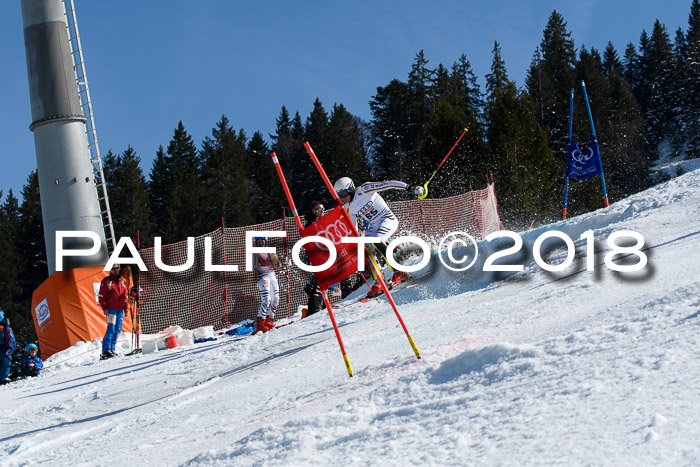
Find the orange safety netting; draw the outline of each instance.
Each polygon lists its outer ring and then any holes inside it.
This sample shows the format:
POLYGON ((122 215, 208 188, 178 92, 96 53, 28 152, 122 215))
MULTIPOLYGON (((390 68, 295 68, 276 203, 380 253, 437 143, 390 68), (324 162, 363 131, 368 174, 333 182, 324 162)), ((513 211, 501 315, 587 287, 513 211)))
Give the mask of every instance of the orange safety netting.
MULTIPOLYGON (((154 333, 174 324, 189 329, 212 324, 216 330, 256 316, 260 301, 255 274, 245 270, 245 231, 287 231, 287 238, 268 238, 268 246, 275 247, 282 267, 277 272, 280 290, 280 302, 275 319, 290 316, 296 312, 298 305, 306 304, 308 299, 303 287, 311 280, 311 273, 303 271, 294 264, 291 258, 292 247, 301 237, 293 218, 286 218, 260 224, 238 228, 223 228, 194 239, 194 265, 185 272, 175 273, 162 271, 155 265, 153 248, 140 250, 140 254, 148 270, 140 273, 142 333, 154 333), (238 265, 238 272, 205 272, 205 237, 212 237, 212 265, 238 265)), ((487 188, 447 198, 390 202, 390 207, 400 220, 399 228, 394 236, 414 235, 422 238, 435 247, 444 235, 456 231, 467 232, 478 240, 501 228, 497 209, 494 185, 490 184, 487 188)), ((168 265, 183 265, 187 259, 187 241, 161 246, 162 262, 168 265)))

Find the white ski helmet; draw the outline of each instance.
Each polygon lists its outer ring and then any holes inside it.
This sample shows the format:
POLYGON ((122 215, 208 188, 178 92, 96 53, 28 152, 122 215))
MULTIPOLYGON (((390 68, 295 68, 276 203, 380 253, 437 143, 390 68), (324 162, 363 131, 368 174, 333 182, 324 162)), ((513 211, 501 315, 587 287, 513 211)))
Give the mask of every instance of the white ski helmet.
POLYGON ((334 189, 340 198, 342 198, 348 195, 354 196, 355 186, 351 178, 347 177, 343 177, 339 179, 334 183, 334 189))

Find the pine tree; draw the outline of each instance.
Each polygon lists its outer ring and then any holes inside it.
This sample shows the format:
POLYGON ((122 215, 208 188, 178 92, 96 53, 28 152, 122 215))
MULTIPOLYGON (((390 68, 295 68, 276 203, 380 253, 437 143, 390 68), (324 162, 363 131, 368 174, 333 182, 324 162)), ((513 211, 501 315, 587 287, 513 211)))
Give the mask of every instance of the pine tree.
POLYGON ((180 120, 165 153, 161 145, 157 152, 149 176, 148 189, 154 226, 153 234, 161 237, 164 244, 185 240, 188 236, 198 236, 211 230, 212 225, 205 225, 201 215, 204 193, 200 178, 200 158, 192 139, 180 120))
MULTIPOLYGON (((412 125, 416 131, 420 132, 424 123, 428 121, 433 111, 432 93, 433 89, 434 70, 428 68, 429 60, 425 57, 423 49, 416 54, 407 82, 409 94, 408 109, 412 125)), ((416 141, 420 140, 420 133, 416 137, 416 141)))
MULTIPOLYGON (((18 349, 22 349, 27 343, 37 340, 31 313, 31 291, 28 291, 28 298, 24 298, 25 294, 22 287, 27 258, 23 257, 21 246, 22 235, 21 210, 17 199, 10 190, 4 202, 0 207, 0 248, 2 252, 0 256, 0 273, 3 279, 0 285, 0 301, 7 317, 12 324, 18 349)), ((18 372, 20 365, 20 359, 14 358, 12 364, 12 372, 18 372)))
POLYGON ((30 300, 33 292, 48 276, 48 267, 46 255, 46 250, 38 176, 37 171, 32 171, 21 191, 22 201, 20 208, 20 235, 18 244, 21 255, 21 278, 20 285, 22 290, 21 297, 23 301, 30 300))
MULTIPOLYGON (((311 176, 312 164, 303 145, 305 140, 304 127, 300 114, 296 112, 293 120, 289 122, 287 110, 284 106, 280 116, 277 120, 276 134, 272 136, 274 142, 272 149, 278 156, 284 174, 296 204, 303 210, 303 201, 300 197, 305 190, 309 189, 308 185, 311 176)), ((277 219, 281 212, 288 204, 285 197, 278 197, 280 199, 268 198, 271 204, 270 208, 277 219)), ((318 183, 315 179, 312 183, 318 183)))
MULTIPOLYGON (((602 122, 601 116, 607 114, 606 83, 607 79, 604 70, 604 66, 599 53, 594 47, 590 51, 582 44, 575 70, 575 81, 572 85, 576 92, 582 92, 580 86, 582 81, 585 82, 586 91, 591 108, 596 110, 594 117, 594 123, 597 128, 602 122)), ((592 138, 592 132, 584 99, 581 93, 581 99, 575 99, 574 132, 575 140, 585 141, 592 138)))
POLYGON ((539 47, 536 51, 527 74, 526 83, 528 91, 538 106, 538 121, 544 127, 549 127, 549 141, 554 149, 565 148, 568 140, 568 122, 570 89, 574 80, 574 71, 575 55, 574 42, 571 38, 571 33, 566 30, 567 23, 555 9, 550 16, 547 24, 543 32, 543 38, 539 47))
MULTIPOLYGON (((507 73, 506 65, 501 55, 501 48, 499 42, 494 42, 494 46, 492 50, 493 57, 490 69, 492 72, 486 75, 486 97, 485 112, 487 128, 491 126, 492 114, 496 100, 502 97, 513 83, 509 79, 507 73)), ((499 138, 502 136, 497 132, 489 133, 487 129, 487 150, 484 159, 484 167, 492 174, 498 164, 500 157, 494 151, 494 142, 491 138, 499 138)))
POLYGON ((201 152, 202 166, 201 180, 204 188, 202 194, 204 201, 202 216, 202 225, 203 233, 214 230, 219 226, 223 216, 227 226, 242 226, 251 224, 256 221, 250 201, 246 177, 249 171, 249 165, 253 162, 248 160, 246 149, 247 139, 242 131, 237 134, 231 126, 227 117, 223 115, 212 132, 212 137, 206 137, 203 143, 203 148, 201 152))
POLYGON ((687 56, 686 64, 683 68, 683 76, 684 80, 682 101, 683 115, 687 137, 686 143, 687 147, 686 158, 693 158, 700 157, 700 0, 692 0, 688 23, 689 27, 685 35, 687 56))
POLYGON ((248 162, 248 175, 246 179, 246 192, 256 218, 256 223, 271 221, 280 217, 278 206, 287 199, 270 156, 270 150, 264 140, 262 133, 256 132, 249 142, 246 151, 248 162))
POLYGON ((635 46, 633 43, 629 42, 626 47, 623 57, 623 77, 629 82, 633 89, 637 88, 639 84, 641 75, 639 55, 635 46))
POLYGON ((333 108, 329 121, 325 145, 329 153, 333 155, 329 164, 325 169, 332 181, 344 176, 352 178, 356 184, 362 183, 367 180, 369 175, 365 140, 366 136, 360 120, 349 113, 342 104, 335 104, 333 108))
POLYGON ((170 226, 174 224, 173 212, 169 204, 172 197, 173 183, 171 168, 171 161, 166 155, 164 148, 160 146, 156 153, 149 176, 148 185, 147 183, 151 209, 151 217, 154 226, 152 235, 157 236, 170 238, 167 232, 170 226))
POLYGON ((607 78, 607 114, 596 129, 599 139, 609 198, 614 201, 630 195, 650 186, 649 168, 653 162, 653 150, 646 136, 646 123, 639 104, 631 91, 631 85, 621 76, 613 71, 607 78))
POLYGON ((414 163, 415 170, 414 183, 422 183, 429 178, 466 127, 468 130, 441 169, 440 176, 430 183, 430 197, 452 196, 469 190, 471 185, 482 184, 485 174, 484 163, 484 151, 481 122, 483 100, 471 66, 465 55, 461 54, 459 60, 452 64, 447 91, 442 95, 434 98, 434 110, 424 128, 424 135, 414 163))
POLYGON ((493 57, 491 67, 490 66, 491 73, 486 75, 486 91, 487 95, 486 100, 487 105, 491 105, 498 94, 504 92, 509 83, 505 62, 502 58, 501 53, 501 48, 499 42, 495 41, 492 51, 493 57))
POLYGON ((607 44, 603 54, 603 69, 605 74, 609 76, 613 73, 620 75, 624 74, 623 73, 624 67, 622 61, 621 61, 617 52, 610 40, 607 44))
POLYGON ((328 152, 325 143, 328 131, 329 119, 328 114, 320 101, 317 97, 313 104, 313 108, 306 120, 304 135, 305 133, 305 139, 309 142, 316 153, 328 157, 332 156, 328 152))
POLYGON ((411 133, 410 117, 406 103, 409 98, 408 84, 394 78, 386 87, 377 87, 377 92, 369 103, 372 116, 370 126, 374 153, 371 162, 372 179, 381 180, 393 178, 404 179, 406 175, 412 171, 413 167, 409 162, 408 150, 414 142, 411 133))
POLYGON ((657 144, 668 137, 678 129, 674 124, 674 112, 671 93, 675 84, 670 40, 665 26, 656 20, 644 54, 642 57, 643 67, 642 79, 644 88, 647 92, 644 110, 649 126, 648 131, 652 144, 657 144))
MULTIPOLYGON (((22 264, 22 260, 18 243, 21 231, 19 205, 19 203, 11 189, 0 207, 0 251, 2 251, 2 255, 0 255, 0 274, 3 279, 0 283, 0 302, 4 308, 9 304, 14 303, 19 299, 21 292, 19 275, 20 269, 18 266, 22 264)), ((2 192, 0 192, 0 199, 2 196, 2 192)))
MULTIPOLYGON (((282 106, 279 117, 276 120, 276 133, 270 135, 272 142, 272 151, 276 152, 282 166, 285 175, 291 179, 290 175, 294 174, 292 162, 290 158, 298 143, 292 140, 292 122, 289 117, 289 113, 285 106, 282 106)), ((295 117, 300 117, 297 111, 295 117)))
POLYGON ((140 167, 141 160, 132 147, 128 146, 126 150, 116 158, 114 167, 110 170, 111 174, 108 178, 111 182, 108 192, 113 223, 117 238, 130 237, 135 245, 137 233, 139 233, 140 247, 150 246, 152 235, 151 231, 150 204, 145 177, 140 167))
POLYGON ((451 66, 450 85, 451 92, 447 95, 448 102, 453 105, 467 124, 471 125, 470 131, 474 131, 476 128, 481 126, 481 118, 485 104, 477 80, 476 76, 466 55, 462 54, 458 60, 451 66))
MULTIPOLYGON (((421 143, 424 138, 426 124, 428 123, 434 111, 433 86, 434 70, 428 68, 429 61, 422 50, 415 57, 414 62, 408 76, 407 86, 408 88, 407 99, 405 103, 407 120, 406 143, 406 164, 403 164, 402 170, 411 170, 417 165, 421 143)), ((405 174, 393 174, 391 178, 405 177, 405 174)))
MULTIPOLYGON (((430 93, 432 97, 433 102, 441 97, 448 99, 451 92, 450 74, 446 68, 440 63, 434 72, 434 78, 430 93)), ((433 106, 433 112, 435 107, 433 106)))
POLYGON ((114 172, 116 169, 118 162, 117 160, 118 156, 114 154, 111 150, 108 150, 107 153, 102 156, 102 164, 104 176, 108 194, 109 196, 110 190, 115 186, 114 172))
POLYGON ((537 106, 527 93, 516 88, 515 83, 504 77, 503 85, 494 88, 494 92, 488 94, 489 108, 489 122, 486 133, 489 147, 490 158, 486 169, 493 173, 496 180, 501 218, 507 227, 513 229, 526 228, 532 220, 547 222, 555 218, 558 210, 561 196, 561 187, 559 183, 563 178, 563 160, 556 164, 552 157, 545 130, 539 124, 536 117, 537 106))
POLYGON ((201 213, 203 190, 200 181, 200 163, 197 149, 181 121, 180 121, 168 146, 167 153, 171 173, 172 187, 171 197, 168 201, 168 210, 172 212, 172 222, 164 233, 163 242, 183 241, 189 236, 197 236, 212 230, 212 226, 204 225, 201 213))
POLYGON ((673 110, 674 118, 678 120, 675 125, 677 130, 671 136, 671 148, 673 155, 679 155, 685 152, 685 147, 688 137, 686 115, 686 104, 685 100, 687 93, 687 85, 688 81, 686 73, 686 65, 688 62, 688 51, 687 42, 683 30, 679 27, 676 32, 672 53, 672 66, 674 74, 673 79, 676 84, 672 88, 669 93, 670 97, 672 101, 670 105, 673 110))
POLYGON ((303 210, 319 197, 321 193, 326 193, 326 189, 323 185, 323 182, 310 157, 303 146, 304 140, 309 143, 326 171, 334 164, 338 156, 328 147, 329 117, 320 100, 317 97, 313 104, 313 108, 305 123, 303 140, 294 155, 297 174, 293 183, 295 200, 298 200, 299 208, 303 210))
MULTIPOLYGON (((444 97, 436 100, 436 108, 430 120, 426 125, 420 153, 420 163, 415 178, 407 180, 413 184, 423 184, 442 161, 446 153, 452 146, 464 129, 463 120, 458 111, 444 97)), ((441 197, 452 196, 469 190, 469 186, 476 174, 484 174, 479 165, 479 160, 462 146, 454 150, 441 169, 440 174, 430 183, 429 190, 430 197, 441 197)), ((464 143, 465 135, 460 143, 464 143)))

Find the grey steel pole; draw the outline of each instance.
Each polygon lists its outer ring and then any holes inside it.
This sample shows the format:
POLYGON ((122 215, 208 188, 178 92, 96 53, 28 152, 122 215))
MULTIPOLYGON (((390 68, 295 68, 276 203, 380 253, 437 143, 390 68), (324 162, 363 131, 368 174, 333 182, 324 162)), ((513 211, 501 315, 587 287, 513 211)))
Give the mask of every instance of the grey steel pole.
MULTIPOLYGON (((49 275, 56 272, 56 231, 63 230, 91 231, 97 233, 102 243, 99 252, 90 256, 65 257, 63 269, 106 264, 108 257, 107 248, 85 130, 85 118, 82 114, 66 29, 66 23, 62 0, 21 0, 32 122, 29 128, 34 135, 49 275)), ((66 239, 63 249, 88 249, 93 245, 89 240, 76 238, 72 242, 66 239)))

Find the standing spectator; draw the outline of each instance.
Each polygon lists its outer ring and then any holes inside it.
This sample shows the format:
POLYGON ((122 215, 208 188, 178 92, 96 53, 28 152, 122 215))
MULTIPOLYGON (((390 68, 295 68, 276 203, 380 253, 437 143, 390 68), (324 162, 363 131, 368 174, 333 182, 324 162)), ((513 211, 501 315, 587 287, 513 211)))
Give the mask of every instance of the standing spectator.
MULTIPOLYGON (((274 315, 279 303, 279 287, 276 275, 275 270, 279 268, 279 261, 274 253, 254 253, 253 258, 253 268, 257 276, 258 280, 257 284, 261 295, 261 304, 257 315, 256 328, 253 334, 260 332, 266 332, 274 327, 274 315)), ((255 237, 255 243, 257 247, 264 247, 267 243, 266 237, 255 237)))
POLYGON ((25 376, 38 376, 40 372, 43 367, 43 362, 41 358, 37 356, 38 349, 36 345, 31 343, 25 347, 25 351, 27 355, 25 357, 22 372, 25 376))
POLYGON ((311 206, 311 212, 309 216, 305 216, 305 228, 308 227, 323 216, 325 212, 324 204, 319 201, 314 201, 311 206))
POLYGON ((10 382, 9 376, 12 362, 12 355, 15 349, 16 343, 14 334, 10 326, 9 320, 5 316, 4 311, 0 310, 0 384, 6 384, 10 382))
POLYGON ((110 275, 104 278, 101 283, 99 294, 99 302, 107 319, 107 328, 102 345, 102 352, 101 359, 106 359, 116 356, 115 347, 119 333, 121 332, 124 315, 127 310, 128 292, 125 281, 119 277, 120 267, 118 264, 114 264, 110 271, 110 275))
MULTIPOLYGON (((307 309, 306 313, 301 317, 304 318, 313 314, 316 313, 323 308, 323 303, 322 292, 319 287, 314 274, 309 282, 306 285, 304 289, 306 294, 308 295, 307 309)), ((310 216, 306 216, 306 222, 304 227, 306 228, 322 217, 325 213, 324 205, 319 200, 312 203, 310 216)))

